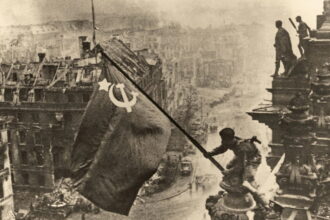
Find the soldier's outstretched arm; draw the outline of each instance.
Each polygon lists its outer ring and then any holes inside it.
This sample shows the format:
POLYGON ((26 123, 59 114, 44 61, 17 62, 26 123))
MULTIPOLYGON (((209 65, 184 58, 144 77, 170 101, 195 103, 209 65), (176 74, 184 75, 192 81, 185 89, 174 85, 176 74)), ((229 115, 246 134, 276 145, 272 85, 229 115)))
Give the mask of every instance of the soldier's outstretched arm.
POLYGON ((225 153, 228 149, 228 147, 221 145, 220 146, 214 149, 213 151, 209 152, 209 156, 213 156, 225 153))

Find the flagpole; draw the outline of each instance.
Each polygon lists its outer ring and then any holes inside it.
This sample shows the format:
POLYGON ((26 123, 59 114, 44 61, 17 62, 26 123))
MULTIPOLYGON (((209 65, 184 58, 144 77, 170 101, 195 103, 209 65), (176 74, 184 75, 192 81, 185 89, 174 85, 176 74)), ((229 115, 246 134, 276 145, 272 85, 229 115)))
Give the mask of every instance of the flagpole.
MULTIPOLYGON (((208 153, 200 143, 194 138, 183 128, 177 123, 175 119, 174 119, 160 106, 132 79, 131 78, 123 69, 114 62, 102 51, 101 51, 103 56, 105 56, 111 63, 113 65, 124 75, 124 77, 128 79, 136 88, 139 92, 140 92, 162 112, 169 120, 172 123, 187 137, 190 141, 203 155, 207 155, 208 153)), ((211 157, 207 157, 220 171, 224 171, 225 170, 220 163, 210 156, 211 157)), ((107 80, 109 81, 111 76, 107 76, 107 80)))
MULTIPOLYGON (((95 17, 94 2, 94 0, 91 0, 92 14, 93 31, 93 40, 92 38, 94 46, 95 48, 96 46, 96 30, 95 17)), ((97 54, 97 50, 95 50, 95 61, 96 65, 98 63, 97 54)))
POLYGON ((93 42, 95 47, 96 45, 96 36, 95 29, 96 31, 95 21, 95 17, 94 4, 94 0, 91 0, 92 14, 93 29, 93 42))

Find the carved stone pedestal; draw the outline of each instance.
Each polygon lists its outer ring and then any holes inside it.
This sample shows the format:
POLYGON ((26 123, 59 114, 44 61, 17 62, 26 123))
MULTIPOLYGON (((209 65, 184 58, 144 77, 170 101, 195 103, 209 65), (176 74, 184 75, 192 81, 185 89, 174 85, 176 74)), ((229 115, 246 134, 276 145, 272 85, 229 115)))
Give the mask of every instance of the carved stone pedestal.
POLYGON ((256 207, 256 203, 253 198, 253 196, 249 193, 242 194, 234 193, 224 193, 221 195, 217 195, 218 197, 216 198, 211 196, 206 203, 206 207, 209 211, 212 220, 229 220, 233 219, 238 220, 248 220, 247 212, 253 211, 256 207))

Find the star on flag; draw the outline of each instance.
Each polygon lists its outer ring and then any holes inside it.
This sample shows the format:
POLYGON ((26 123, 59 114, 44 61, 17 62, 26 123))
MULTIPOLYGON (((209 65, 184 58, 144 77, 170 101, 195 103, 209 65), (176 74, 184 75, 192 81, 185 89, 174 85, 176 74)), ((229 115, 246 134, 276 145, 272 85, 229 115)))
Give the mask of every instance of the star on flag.
POLYGON ((107 93, 109 90, 109 86, 112 84, 110 83, 105 79, 102 80, 102 81, 98 83, 100 87, 99 86, 99 90, 105 90, 107 93))

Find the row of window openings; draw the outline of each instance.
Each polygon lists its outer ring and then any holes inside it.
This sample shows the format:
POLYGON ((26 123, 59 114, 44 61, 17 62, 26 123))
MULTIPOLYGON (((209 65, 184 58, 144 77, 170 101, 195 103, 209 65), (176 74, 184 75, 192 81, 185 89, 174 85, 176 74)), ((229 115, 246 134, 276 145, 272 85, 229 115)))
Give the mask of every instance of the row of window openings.
MULTIPOLYGON (((27 172, 23 172, 21 173, 22 183, 20 184, 27 185, 31 185, 31 183, 30 174, 27 172)), ((40 186, 45 186, 46 184, 45 176, 41 174, 39 175, 37 175, 37 184, 40 186)), ((13 174, 12 176, 12 182, 14 183, 16 182, 13 174)))
MULTIPOLYGON (((31 113, 29 118, 28 116, 28 113, 26 113, 18 112, 16 117, 18 122, 24 122, 24 119, 28 118, 34 123, 39 123, 40 121, 40 113, 31 113)), ((53 120, 59 121, 60 119, 60 121, 64 118, 65 121, 70 122, 72 121, 72 115, 69 113, 65 113, 63 116, 63 113, 48 113, 48 119, 51 121, 55 121, 53 120)))
MULTIPOLYGON (((21 150, 20 153, 20 160, 22 165, 34 165, 43 166, 45 162, 44 154, 43 150, 37 150, 33 151, 35 154, 35 158, 36 160, 31 163, 29 159, 29 155, 27 151, 21 150)), ((62 161, 63 163, 64 150, 60 147, 54 147, 53 153, 53 157, 54 165, 57 166, 61 165, 62 161)), ((11 162, 12 160, 12 156, 10 151, 9 157, 10 155, 11 162)), ((3 168, 2 169, 4 168, 4 161, 2 161, 3 168)), ((1 160, 0 162, 1 164, 1 160)))
MULTIPOLYGON (((45 98, 43 92, 42 94, 42 90, 35 89, 34 93, 29 94, 29 90, 27 89, 22 89, 18 92, 19 96, 18 94, 19 101, 26 102, 41 102, 44 100, 48 100, 51 102, 60 102, 60 98, 61 94, 55 93, 45 98)), ((87 93, 83 93, 85 94, 82 94, 82 99, 78 98, 78 96, 74 94, 67 94, 67 102, 70 103, 81 102, 80 100, 85 103, 89 101, 91 95, 87 93)), ((5 101, 14 101, 14 97, 16 92, 16 89, 5 89, 4 100, 5 101)))
MULTIPOLYGON (((19 143, 24 144, 26 143, 27 138, 27 134, 25 130, 21 130, 20 132, 19 130, 19 143)), ((42 144, 41 133, 39 132, 35 132, 34 135, 34 144, 36 145, 40 145, 42 144)), ((7 141, 10 142, 10 140, 7 141)))
MULTIPOLYGON (((43 166, 45 162, 44 156, 42 151, 34 151, 36 161, 30 160, 29 159, 29 155, 27 151, 20 151, 20 156, 21 164, 24 165, 32 165, 43 166)), ((32 158, 31 156, 30 158, 32 158)))
MULTIPOLYGON (((86 82, 90 82, 87 80, 91 80, 92 78, 96 80, 98 79, 100 74, 101 74, 101 70, 100 69, 96 70, 88 68, 83 68, 80 72, 76 71, 70 71, 68 75, 66 76, 67 80, 65 81, 76 81, 81 78, 82 79, 86 82)), ((56 68, 48 66, 43 66, 42 77, 40 78, 44 79, 49 80, 53 78, 56 73, 56 68)), ((18 73, 14 71, 9 79, 9 81, 17 82, 21 81, 21 74, 18 73)), ((28 82, 31 78, 34 82, 35 78, 31 72, 31 67, 32 66, 28 67, 28 72, 26 72, 30 74, 25 75, 24 80, 24 81, 28 82)), ((47 39, 43 42, 48 42, 48 44, 52 44, 57 43, 62 41, 60 40, 47 39)), ((14 66, 15 71, 20 69, 20 65, 16 66, 14 66)), ((59 66, 64 67, 63 63, 59 66)), ((44 46, 47 44, 42 44, 40 45, 44 46)), ((40 31, 36 31, 37 34, 40 31)))

